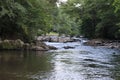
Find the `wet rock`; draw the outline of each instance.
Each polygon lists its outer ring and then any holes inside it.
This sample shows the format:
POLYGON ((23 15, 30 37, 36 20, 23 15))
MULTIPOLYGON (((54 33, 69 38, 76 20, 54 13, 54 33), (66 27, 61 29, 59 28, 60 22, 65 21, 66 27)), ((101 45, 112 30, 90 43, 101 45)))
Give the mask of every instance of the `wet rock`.
POLYGON ((50 37, 52 36, 50 36, 48 41, 51 42, 59 42, 59 37, 55 36, 50 37))
POLYGON ((53 46, 49 46, 49 49, 52 50, 57 50, 57 48, 53 46))
POLYGON ((74 42, 80 42, 81 41, 80 38, 79 38, 74 37, 70 39, 74 42))
POLYGON ((39 36, 38 35, 37 40, 42 41, 49 41, 50 37, 48 36, 39 36))
POLYGON ((92 40, 91 40, 87 42, 84 43, 84 45, 97 46, 104 46, 104 42, 100 39, 94 39, 92 40))
POLYGON ((51 46, 47 45, 43 42, 39 41, 36 41, 34 45, 32 45, 31 50, 41 51, 40 50, 42 51, 51 50, 56 50, 58 48, 51 46))
POLYGON ((70 40, 70 37, 60 37, 59 40, 59 42, 63 42, 64 43, 69 42, 73 42, 71 38, 70 40))
POLYGON ((40 41, 36 41, 35 43, 28 44, 30 43, 25 43, 19 39, 15 40, 8 40, 0 41, 0 49, 3 50, 32 50, 41 51, 52 50, 50 49, 54 50, 58 48, 55 47, 46 45, 46 44, 40 41))
POLYGON ((88 64, 88 67, 91 67, 94 68, 98 66, 95 64, 88 64))
POLYGON ((76 47, 67 46, 62 47, 65 49, 72 49, 76 47))
POLYGON ((94 43, 98 45, 101 45, 102 43, 102 41, 95 41, 94 43))
POLYGON ((102 68, 107 67, 99 64, 90 63, 92 64, 87 64, 83 65, 86 67, 97 68, 102 68))
POLYGON ((91 59, 83 59, 86 61, 97 62, 95 60, 91 59))
POLYGON ((83 43, 84 45, 95 46, 105 46, 109 48, 114 49, 115 48, 116 49, 120 49, 120 44, 119 40, 106 40, 98 39, 95 39, 91 40, 87 42, 83 43))
POLYGON ((49 47, 43 42, 39 41, 37 41, 35 45, 41 47, 45 49, 48 49, 49 51, 49 47))
POLYGON ((34 46, 30 49, 36 51, 47 51, 49 49, 46 49, 40 46, 34 46))

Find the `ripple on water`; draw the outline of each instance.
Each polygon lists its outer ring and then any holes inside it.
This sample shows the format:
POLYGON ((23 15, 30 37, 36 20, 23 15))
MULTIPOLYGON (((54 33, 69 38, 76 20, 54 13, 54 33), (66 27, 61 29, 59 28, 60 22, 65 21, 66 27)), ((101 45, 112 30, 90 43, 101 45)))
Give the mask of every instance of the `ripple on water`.
MULTIPOLYGON (((50 45, 54 45, 58 47, 58 50, 55 50, 49 51, 46 53, 42 55, 35 53, 32 54, 31 52, 25 56, 24 57, 19 57, 20 58, 19 62, 18 63, 20 64, 15 64, 12 66, 12 64, 8 63, 8 59, 10 59, 10 63, 11 62, 15 60, 14 64, 15 63, 20 55, 17 52, 16 58, 14 58, 16 56, 14 56, 15 54, 11 57, 7 55, 7 57, 3 56, 6 54, 0 56, 1 63, 0 66, 1 71, 0 74, 2 74, 2 71, 5 71, 4 72, 9 69, 11 75, 14 70, 17 73, 18 70, 18 73, 24 75, 19 77, 26 77, 21 79, 22 80, 120 80, 120 60, 119 51, 114 50, 112 49, 108 49, 100 47, 94 47, 81 45, 78 43, 49 43, 50 45), (75 49, 71 49, 65 50, 67 49, 62 49, 63 46, 67 46, 65 45, 70 46, 68 45, 75 46, 75 49), (12 71, 11 68, 13 67, 15 67, 12 71), (9 65, 11 67, 6 67, 7 64, 7 66, 9 65), (5 60, 4 63, 1 61, 5 60), (115 54, 112 53, 115 52, 115 54)), ((9 79, 9 78, 5 80, 14 80, 13 78, 9 79)), ((0 80, 2 80, 1 77, 0 75, 0 80)), ((16 79, 17 80, 19 78, 16 78, 16 79)), ((16 77, 18 76, 14 76, 16 77)))

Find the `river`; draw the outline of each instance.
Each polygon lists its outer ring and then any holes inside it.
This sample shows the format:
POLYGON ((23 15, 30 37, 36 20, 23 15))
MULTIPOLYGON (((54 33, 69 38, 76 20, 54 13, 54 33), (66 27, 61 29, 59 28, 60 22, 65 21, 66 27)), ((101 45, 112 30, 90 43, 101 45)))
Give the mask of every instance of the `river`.
POLYGON ((110 49, 103 47, 97 46, 99 47, 85 46, 81 43, 83 42, 62 43, 54 43, 46 42, 46 44, 50 45, 55 46, 59 49, 57 50, 53 50, 44 52, 40 51, 34 52, 36 51, 1 51, 0 54, 0 80, 120 80, 120 51, 115 49, 110 49), (69 46, 76 47, 73 49, 66 49, 62 48, 65 46, 69 46))

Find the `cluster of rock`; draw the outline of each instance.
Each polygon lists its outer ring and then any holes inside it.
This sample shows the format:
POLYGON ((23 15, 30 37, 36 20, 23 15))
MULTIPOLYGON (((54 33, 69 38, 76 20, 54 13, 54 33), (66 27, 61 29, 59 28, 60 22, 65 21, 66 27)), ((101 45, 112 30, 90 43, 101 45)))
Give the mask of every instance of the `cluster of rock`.
POLYGON ((80 41, 79 38, 73 38, 75 37, 70 38, 72 37, 60 36, 39 36, 37 39, 37 40, 42 41, 55 42, 60 42, 64 43, 67 42, 71 42, 80 41))
POLYGON ((84 43, 84 45, 95 46, 107 46, 109 48, 115 48, 120 49, 120 41, 118 40, 108 40, 98 39, 94 39, 89 41, 84 43))
POLYGON ((53 50, 58 49, 55 47, 47 45, 44 43, 40 41, 36 41, 35 43, 25 43, 19 39, 15 40, 6 40, 0 41, 0 49, 3 50, 31 50, 40 51, 53 50))

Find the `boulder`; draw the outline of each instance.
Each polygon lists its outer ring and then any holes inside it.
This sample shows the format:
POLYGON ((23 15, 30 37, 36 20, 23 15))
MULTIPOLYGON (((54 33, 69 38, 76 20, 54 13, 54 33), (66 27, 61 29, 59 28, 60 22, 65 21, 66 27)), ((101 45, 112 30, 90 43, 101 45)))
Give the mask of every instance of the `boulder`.
POLYGON ((10 40, 5 40, 0 43, 1 49, 13 49, 14 47, 11 42, 10 40))
POLYGON ((6 40, 0 41, 0 49, 9 49, 7 50, 16 49, 22 49, 22 48, 24 44, 24 42, 19 39, 15 40, 6 40))
POLYGON ((24 42, 19 39, 18 39, 13 42, 16 42, 12 44, 16 46, 14 47, 19 49, 24 48, 22 47, 26 44, 24 42))
POLYGON ((48 50, 43 48, 43 47, 38 46, 34 46, 30 49, 36 51, 45 51, 48 50))
POLYGON ((82 43, 85 45, 94 46, 104 46, 104 42, 100 39, 94 39, 87 42, 82 43))
POLYGON ((48 46, 50 50, 57 50, 57 48, 53 46, 48 46))
POLYGON ((56 50, 57 48, 52 46, 46 45, 44 42, 38 41, 36 42, 36 46, 38 46, 44 48, 46 50, 56 50))

